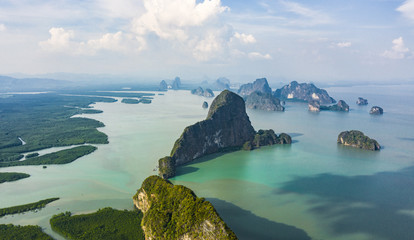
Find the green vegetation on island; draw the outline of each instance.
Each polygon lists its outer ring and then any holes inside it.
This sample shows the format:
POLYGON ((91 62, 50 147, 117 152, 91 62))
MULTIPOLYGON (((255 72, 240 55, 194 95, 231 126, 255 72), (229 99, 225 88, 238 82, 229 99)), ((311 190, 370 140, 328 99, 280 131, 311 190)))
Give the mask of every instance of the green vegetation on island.
POLYGON ((52 147, 67 146, 87 143, 94 144, 101 144, 108 143, 107 135, 97 130, 97 128, 104 127, 103 123, 92 119, 72 117, 77 114, 95 112, 96 110, 92 109, 88 109, 90 104, 97 102, 113 102, 117 100, 110 98, 79 96, 71 96, 48 93, 49 94, 29 94, 13 95, 7 98, 0 98, 0 119, 2 120, 0 126, 0 162, 6 162, 17 161, 23 158, 23 153, 35 151, 52 147))
POLYGON ((211 203, 202 198, 198 198, 190 189, 180 185, 174 185, 168 181, 156 176, 150 176, 143 182, 141 187, 133 198, 135 206, 142 211, 144 215, 141 223, 146 239, 234 239, 238 239, 233 232, 220 217, 211 203))
POLYGON ((375 151, 380 150, 381 147, 377 141, 366 136, 360 131, 354 130, 350 130, 352 131, 347 131, 341 132, 338 136, 337 142, 346 146, 350 146, 363 149, 375 151))
POLYGON ((81 157, 85 155, 89 154, 93 152, 97 149, 95 146, 87 145, 83 145, 69 149, 63 150, 56 152, 51 153, 36 157, 30 158, 26 160, 22 161, 0 162, 0 167, 20 166, 27 165, 34 165, 57 164, 66 164, 72 162, 81 157))
POLYGON ((255 135, 253 140, 251 141, 247 141, 243 146, 243 150, 252 150, 258 148, 262 146, 267 146, 277 144, 291 144, 292 142, 291 138, 288 134, 284 133, 282 133, 278 136, 276 135, 272 129, 268 130, 259 130, 255 135))
POLYGON ((53 240, 53 238, 46 234, 42 231, 41 227, 37 226, 30 225, 26 226, 22 226, 9 224, 0 224, 0 240, 10 240, 19 239, 26 240, 24 239, 39 240, 53 240))
POLYGON ((7 215, 15 214, 20 213, 26 212, 28 211, 37 210, 45 207, 48 203, 58 200, 60 198, 48 198, 50 199, 41 200, 37 202, 21 205, 5 208, 1 208, 0 211, 0 217, 7 215))
POLYGON ((37 153, 31 153, 27 155, 26 154, 26 159, 35 157, 39 156, 39 153, 35 152, 37 153))
POLYGON ((129 98, 125 98, 120 102, 127 104, 136 104, 140 103, 140 100, 136 99, 129 98))
POLYGON ((21 179, 30 177, 30 175, 25 173, 11 172, 0 172, 0 183, 16 181, 21 179))
POLYGON ((105 208, 97 211, 97 212, 89 214, 75 215, 72 216, 70 212, 62 213, 54 216, 50 219, 50 223, 53 230, 63 236, 70 239, 100 240, 103 239, 122 239, 126 240, 129 239, 138 240, 145 239, 143 232, 140 226, 142 218, 142 213, 137 210, 130 211, 124 210, 123 211, 110 208, 105 208))

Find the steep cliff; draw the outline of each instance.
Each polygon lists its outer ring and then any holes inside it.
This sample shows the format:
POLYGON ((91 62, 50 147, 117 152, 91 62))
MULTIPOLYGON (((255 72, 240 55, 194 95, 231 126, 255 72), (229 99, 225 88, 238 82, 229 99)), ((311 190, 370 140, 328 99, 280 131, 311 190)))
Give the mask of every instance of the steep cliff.
POLYGON ((253 93, 254 92, 260 92, 266 94, 271 94, 272 92, 271 88, 269 86, 266 78, 259 78, 261 79, 257 79, 252 83, 245 84, 240 87, 237 93, 241 96, 245 97, 253 93))
POLYGON ((301 83, 300 85, 297 81, 292 81, 291 83, 275 91, 274 96, 282 100, 286 100, 303 101, 308 102, 312 100, 317 101, 321 104, 331 104, 337 102, 332 98, 330 97, 326 90, 318 88, 313 84, 301 83))
POLYGON ((360 131, 354 130, 350 130, 352 131, 347 131, 341 132, 338 136, 337 142, 344 145, 369 150, 375 151, 380 150, 381 147, 377 141, 366 136, 360 131))
POLYGON ((141 225, 147 240, 164 239, 180 239, 184 240, 200 239, 211 240, 220 239, 225 240, 229 239, 233 240, 238 238, 220 217, 210 202, 198 197, 189 189, 180 185, 173 185, 168 181, 156 176, 150 176, 143 182, 141 187, 133 197, 134 205, 144 213, 141 225))
POLYGON ((235 93, 225 90, 214 99, 210 107, 206 120, 202 121, 190 126, 186 127, 179 139, 175 143, 170 156, 175 160, 176 165, 181 165, 191 161, 202 156, 218 152, 241 147, 247 141, 254 139, 255 132, 246 113, 244 100, 235 93))
POLYGON ((245 98, 245 103, 247 108, 254 109, 264 110, 269 111, 284 111, 285 109, 281 104, 279 99, 273 96, 272 94, 268 93, 257 92, 253 92, 245 98))

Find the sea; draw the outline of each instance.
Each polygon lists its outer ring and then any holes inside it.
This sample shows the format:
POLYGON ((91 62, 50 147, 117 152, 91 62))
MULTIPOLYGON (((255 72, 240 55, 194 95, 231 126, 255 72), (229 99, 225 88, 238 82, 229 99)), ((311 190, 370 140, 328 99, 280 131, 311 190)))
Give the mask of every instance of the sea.
MULTIPOLYGON (((350 112, 309 112, 306 103, 286 102, 284 113, 246 109, 254 129, 272 129, 277 133, 288 133, 293 139, 292 145, 274 145, 251 151, 240 151, 210 155, 178 168, 176 177, 172 178, 171 182, 189 187, 199 196, 211 201, 220 215, 240 239, 388 240, 414 240, 414 85, 373 85, 325 88, 335 100, 345 100, 350 106, 350 112), (378 141, 382 147, 380 151, 362 150, 337 144, 338 133, 347 130, 359 130, 378 141), (371 106, 381 106, 384 110, 384 115, 369 115, 371 106), (364 97, 370 103, 366 106, 356 106, 357 97, 364 97)), ((19 181, 0 184, 0 208, 29 203, 52 197, 60 197, 60 200, 50 203, 40 211, 1 217, 0 224, 39 225, 47 233, 57 239, 64 239, 50 229, 49 220, 54 214, 69 211, 75 214, 89 213, 105 207, 120 209, 134 209, 132 198, 146 177, 157 174, 156 168, 158 159, 169 155, 174 143, 185 127, 206 118, 208 110, 201 107, 205 100, 210 105, 213 99, 193 95, 184 90, 171 91, 160 93, 156 92, 151 104, 95 103, 91 107, 104 111, 100 114, 84 114, 73 117, 86 117, 102 121, 106 126, 98 129, 109 136, 109 144, 97 145, 98 150, 67 165, 27 166, 1 168, 2 172, 27 172, 32 176, 19 181)), ((60 150, 51 148, 43 151, 45 153, 60 150)))

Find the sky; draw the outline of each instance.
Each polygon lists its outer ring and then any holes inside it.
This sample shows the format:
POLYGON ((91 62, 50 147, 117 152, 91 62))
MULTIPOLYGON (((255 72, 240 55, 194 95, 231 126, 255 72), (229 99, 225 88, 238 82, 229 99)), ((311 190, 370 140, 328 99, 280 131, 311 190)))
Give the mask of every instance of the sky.
POLYGON ((227 77, 233 81, 246 82, 265 76, 270 81, 355 82, 361 81, 378 82, 392 82, 414 80, 414 0, 316 0, 310 1, 294 0, 135 0, 0 0, 0 74, 6 75, 16 73, 35 75, 50 73, 100 74, 132 76, 151 79, 167 79, 179 76, 185 81, 213 80, 219 77, 227 77))

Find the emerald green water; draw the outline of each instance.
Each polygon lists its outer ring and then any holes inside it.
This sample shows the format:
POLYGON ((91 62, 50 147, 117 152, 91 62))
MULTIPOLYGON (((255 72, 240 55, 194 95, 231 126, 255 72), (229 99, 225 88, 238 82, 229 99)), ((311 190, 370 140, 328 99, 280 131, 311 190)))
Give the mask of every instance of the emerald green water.
MULTIPOLYGON (((306 104, 296 103, 287 103, 285 113, 247 110, 255 130, 272 128, 277 132, 287 132, 293 137, 294 143, 290 146, 271 146, 248 152, 242 151, 210 156, 178 169, 179 176, 173 178, 172 182, 190 187, 200 196, 207 198, 213 203, 221 215, 241 239, 306 239, 306 234, 314 239, 414 239, 414 234, 411 229, 414 223, 414 137, 414 86, 410 86, 335 88, 327 90, 336 100, 343 99, 350 105, 351 111, 347 113, 324 112, 318 113, 308 113, 306 104), (337 145, 336 138, 340 131, 357 129, 374 138, 384 147, 380 152, 365 151, 337 145), (384 116, 372 116, 367 113, 372 105, 379 105, 385 109, 384 116), (362 107, 355 105, 358 96, 366 97, 370 104, 362 107)), ((60 239, 50 228, 48 221, 52 215, 65 211, 77 213, 91 212, 107 206, 122 209, 132 209, 132 196, 146 177, 153 174, 158 159, 169 154, 174 142, 185 127, 205 118, 208 112, 200 107, 206 99, 210 104, 212 100, 192 95, 187 91, 170 91, 162 96, 156 95, 151 104, 96 103, 93 108, 103 110, 103 114, 83 115, 101 121, 107 126, 99 130, 109 135, 109 144, 97 146, 99 150, 68 165, 50 166, 43 170, 41 166, 4 168, 0 171, 14 171, 30 173, 32 177, 15 182, 0 184, 0 208, 27 203, 50 197, 61 197, 61 200, 52 203, 39 212, 0 218, 0 223, 29 224, 39 224, 50 234, 60 239)))

